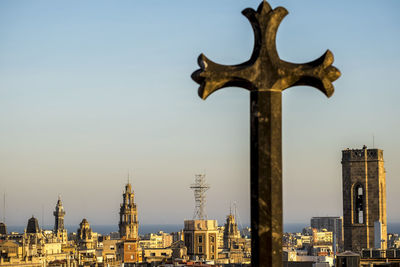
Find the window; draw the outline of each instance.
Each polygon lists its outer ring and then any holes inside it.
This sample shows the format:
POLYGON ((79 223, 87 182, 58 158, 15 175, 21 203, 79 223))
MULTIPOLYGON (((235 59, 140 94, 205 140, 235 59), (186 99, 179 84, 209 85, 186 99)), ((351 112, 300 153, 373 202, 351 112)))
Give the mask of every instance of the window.
POLYGON ((131 255, 130 258, 132 261, 134 259, 134 255, 131 255))
POLYGON ((211 245, 211 251, 213 254, 214 250, 214 245, 211 245))
POLYGON ((213 243, 214 243, 214 236, 210 236, 210 242, 213 243))
POLYGON ((354 215, 353 213, 354 219, 354 223, 359 224, 363 224, 364 222, 364 196, 363 187, 361 184, 357 184, 354 188, 353 194, 354 198, 354 215))
POLYGON ((161 253, 162 256, 167 256, 167 253, 161 253))
POLYGON ((199 253, 203 253, 202 246, 200 246, 199 245, 198 250, 199 253))
POLYGON ((199 236, 198 237, 198 242, 201 243, 202 243, 203 239, 201 235, 199 236))
POLYGON ((131 245, 128 245, 128 250, 131 250, 131 245))
POLYGON ((149 253, 151 254, 149 255, 154 257, 155 255, 155 253, 149 253))

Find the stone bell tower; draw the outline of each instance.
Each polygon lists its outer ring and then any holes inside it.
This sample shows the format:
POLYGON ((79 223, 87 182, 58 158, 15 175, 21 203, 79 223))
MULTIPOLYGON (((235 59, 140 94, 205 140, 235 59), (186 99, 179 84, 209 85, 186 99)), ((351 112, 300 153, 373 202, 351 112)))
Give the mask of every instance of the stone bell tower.
POLYGON ((131 184, 128 182, 125 187, 125 191, 123 194, 123 202, 120 206, 120 211, 119 232, 121 238, 138 240, 138 227, 137 210, 136 205, 134 201, 134 193, 131 184))
POLYGON ((342 151, 342 181, 343 199, 344 231, 344 250, 360 251, 365 248, 376 248, 387 249, 387 226, 386 203, 386 185, 384 164, 383 157, 383 151, 379 149, 369 149, 365 146, 361 149, 347 149, 342 151))
POLYGON ((64 226, 64 217, 66 213, 62 204, 61 197, 59 194, 55 210, 53 213, 54 217, 55 217, 54 232, 59 240, 60 241, 64 244, 68 241, 67 235, 67 231, 64 226))
POLYGON ((61 196, 59 194, 58 199, 54 212, 53 213, 53 214, 55 218, 54 230, 55 232, 64 230, 64 221, 65 211, 62 204, 61 200, 61 196))
POLYGON ((125 187, 125 191, 123 193, 123 201, 120 206, 120 210, 119 231, 122 242, 118 243, 118 250, 124 264, 128 266, 141 260, 140 258, 138 241, 139 243, 138 232, 138 226, 137 209, 136 204, 134 201, 134 192, 130 183, 129 182, 129 176, 128 178, 128 182, 125 187))

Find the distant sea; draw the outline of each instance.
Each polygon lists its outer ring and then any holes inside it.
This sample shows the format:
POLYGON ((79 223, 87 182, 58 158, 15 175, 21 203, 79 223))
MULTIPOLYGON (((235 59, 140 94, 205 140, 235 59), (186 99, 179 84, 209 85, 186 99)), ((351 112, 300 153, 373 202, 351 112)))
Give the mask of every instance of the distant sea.
MULTIPOLYGON (((183 228, 183 224, 169 224, 165 225, 155 224, 148 224, 146 225, 139 225, 139 234, 144 235, 148 233, 156 233, 160 231, 167 233, 175 232, 179 231, 183 228)), ((101 234, 106 235, 112 232, 118 232, 118 225, 92 225, 92 230, 101 234)), ((310 225, 306 223, 285 223, 284 226, 284 232, 291 232, 293 233, 297 232, 301 232, 303 228, 310 225)), ((389 233, 395 233, 400 234, 400 223, 389 223, 387 231, 389 233)), ((26 226, 7 226, 7 232, 14 232, 23 233, 26 226)), ((67 225, 66 228, 69 233, 73 232, 77 232, 79 225, 67 225)), ((52 229, 54 226, 45 226, 44 229, 52 229)), ((247 225, 243 226, 246 227, 247 225)))
MULTIPOLYGON (((183 229, 183 225, 177 224, 166 225, 152 224, 146 225, 139 225, 139 234, 144 235, 148 233, 156 233, 160 231, 167 233, 175 232, 179 231, 183 229)), ((97 232, 103 235, 106 235, 112 232, 118 232, 118 224, 114 225, 91 225, 92 231, 97 232)), ((14 232, 23 233, 26 226, 7 226, 7 232, 14 232)), ((66 225, 65 227, 69 233, 73 232, 77 232, 79 225, 66 225)), ((51 230, 55 226, 49 225, 42 228, 46 230, 48 229, 51 230)))
MULTIPOLYGON (((308 224, 310 223, 286 223, 288 224, 284 224, 284 232, 296 233, 301 232, 302 232, 302 229, 310 225, 308 224)), ((400 223, 396 222, 397 223, 388 223, 387 232, 390 233, 395 233, 400 234, 400 223)))

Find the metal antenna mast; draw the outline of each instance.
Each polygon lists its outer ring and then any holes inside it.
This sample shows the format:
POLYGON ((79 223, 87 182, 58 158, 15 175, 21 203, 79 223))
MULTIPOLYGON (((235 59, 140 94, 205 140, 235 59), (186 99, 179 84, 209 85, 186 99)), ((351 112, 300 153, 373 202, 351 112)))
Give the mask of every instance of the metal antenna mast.
POLYGON ((238 223, 239 229, 240 232, 244 230, 242 229, 244 229, 242 224, 241 221, 237 207, 237 205, 236 201, 233 202, 234 208, 234 214, 236 221, 237 225, 238 223))
POLYGON ((44 229, 44 206, 42 203, 42 229, 44 229))
POLYGON ((373 144, 372 148, 375 148, 375 142, 374 133, 372 136, 373 140, 373 144))
POLYGON ((4 191, 3 200, 3 223, 5 223, 5 216, 6 210, 5 212, 6 206, 6 201, 5 203, 6 199, 6 194, 4 191))
POLYGON ((207 214, 206 216, 205 208, 206 198, 205 193, 210 187, 205 181, 205 174, 199 174, 195 175, 195 183, 190 186, 191 189, 193 189, 195 198, 195 209, 193 219, 198 219, 203 220, 207 219, 207 214))

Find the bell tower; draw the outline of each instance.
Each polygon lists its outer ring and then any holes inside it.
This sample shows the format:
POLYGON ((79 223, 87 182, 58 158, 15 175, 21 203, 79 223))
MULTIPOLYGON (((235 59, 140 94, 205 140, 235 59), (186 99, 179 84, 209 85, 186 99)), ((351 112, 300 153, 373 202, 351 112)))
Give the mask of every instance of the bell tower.
POLYGON ((365 146, 361 149, 347 149, 342 151, 342 177, 344 228, 344 249, 358 252, 365 248, 376 248, 387 249, 387 226, 386 203, 386 185, 384 164, 383 157, 383 151, 379 149, 369 149, 365 146))
POLYGON ((125 191, 123 193, 123 201, 120 207, 119 233, 122 240, 122 242, 118 243, 118 250, 121 257, 123 263, 128 265, 140 261, 140 257, 138 249, 138 229, 137 210, 136 205, 134 201, 134 193, 131 185, 129 182, 129 175, 128 177, 128 182, 125 187, 125 191))
POLYGON ((54 232, 59 240, 63 243, 63 244, 67 242, 67 231, 64 227, 64 217, 66 213, 62 204, 61 197, 59 194, 57 203, 55 209, 54 213, 53 211, 54 218, 55 216, 54 232))
POLYGON ((54 231, 56 232, 64 229, 64 219, 65 213, 61 200, 61 196, 59 195, 57 203, 54 211, 53 214, 55 216, 55 220, 54 231))
POLYGON ((127 239, 138 239, 138 229, 137 210, 136 205, 134 202, 134 193, 131 185, 128 180, 128 182, 125 187, 125 190, 123 194, 123 202, 120 206, 120 211, 119 232, 121 238, 125 237, 127 239))

